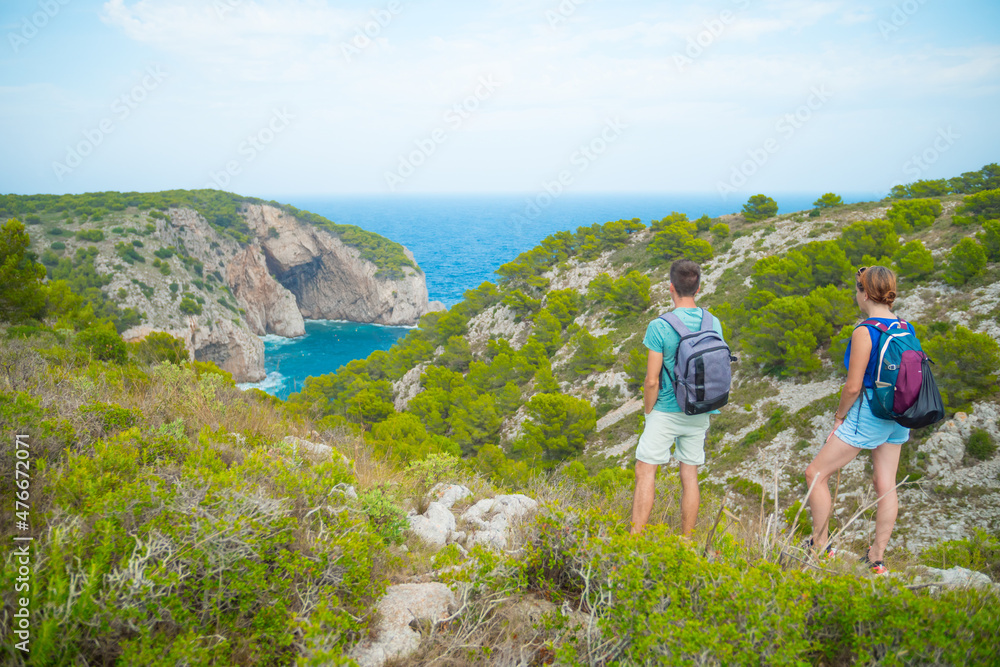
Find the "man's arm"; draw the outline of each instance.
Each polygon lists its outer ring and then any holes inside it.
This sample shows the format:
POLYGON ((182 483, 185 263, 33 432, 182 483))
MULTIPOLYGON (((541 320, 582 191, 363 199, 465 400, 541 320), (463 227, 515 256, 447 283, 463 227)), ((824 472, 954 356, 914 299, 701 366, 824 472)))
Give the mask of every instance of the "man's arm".
POLYGON ((644 410, 645 414, 649 414, 652 410, 657 400, 659 392, 659 383, 663 362, 663 353, 648 350, 647 367, 646 374, 643 386, 644 410))

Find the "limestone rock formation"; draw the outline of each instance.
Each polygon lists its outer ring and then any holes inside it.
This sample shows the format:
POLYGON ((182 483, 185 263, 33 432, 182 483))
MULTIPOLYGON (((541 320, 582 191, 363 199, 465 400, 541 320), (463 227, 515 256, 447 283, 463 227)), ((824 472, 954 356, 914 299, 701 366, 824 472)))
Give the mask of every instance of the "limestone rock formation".
POLYGON ((455 594, 443 583, 421 583, 390 586, 385 595, 378 603, 379 622, 374 640, 365 640, 351 649, 350 656, 362 667, 380 667, 390 660, 401 659, 416 651, 420 643, 420 634, 409 625, 414 621, 427 620, 434 622, 445 620, 456 605, 455 594))
MULTIPOLYGON (((385 280, 377 277, 378 267, 360 257, 360 251, 347 245, 325 230, 303 223, 284 211, 269 205, 249 205, 245 214, 247 222, 258 238, 269 270, 282 285, 294 294, 303 317, 307 319, 344 320, 389 325, 414 325, 428 309, 429 305, 425 280, 422 274, 409 267, 404 268, 404 278, 397 280, 385 280)), ((406 251, 411 260, 413 255, 406 251)))
POLYGON ((263 344, 259 336, 270 334, 291 338, 305 334, 304 319, 325 319, 389 325, 415 325, 424 313, 443 308, 442 303, 429 303, 424 274, 407 266, 401 279, 388 279, 378 275, 378 266, 361 258, 361 252, 323 229, 301 221, 277 207, 265 204, 250 204, 242 213, 253 235, 246 244, 220 232, 194 210, 183 208, 169 210, 169 217, 146 218, 151 231, 142 245, 146 252, 172 248, 172 253, 157 254, 155 262, 140 262, 124 268, 111 240, 99 244, 100 254, 94 262, 99 271, 113 275, 107 293, 118 295, 118 304, 147 314, 146 322, 122 333, 125 340, 136 341, 157 330, 184 339, 194 360, 212 361, 233 374, 237 382, 256 382, 265 378, 263 344), (185 297, 197 303, 196 312, 182 313, 179 308, 185 297))
POLYGON ((297 306, 295 296, 270 275, 259 242, 255 241, 235 256, 228 266, 227 281, 240 306, 245 312, 245 318, 251 331, 258 335, 272 334, 290 338, 305 335, 304 320, 297 306))

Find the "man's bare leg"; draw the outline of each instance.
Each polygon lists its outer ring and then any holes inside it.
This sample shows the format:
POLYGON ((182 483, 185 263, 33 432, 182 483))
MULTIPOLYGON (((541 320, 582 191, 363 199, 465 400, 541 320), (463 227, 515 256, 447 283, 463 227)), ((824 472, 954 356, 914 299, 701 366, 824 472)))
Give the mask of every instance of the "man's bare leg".
POLYGON ((637 460, 635 470, 635 488, 633 501, 631 534, 636 534, 640 533, 648 521, 655 497, 655 475, 659 466, 637 460))
POLYGON ((698 467, 680 462, 680 477, 682 489, 681 505, 682 523, 682 536, 692 536, 695 527, 700 503, 700 492, 697 479, 698 467))

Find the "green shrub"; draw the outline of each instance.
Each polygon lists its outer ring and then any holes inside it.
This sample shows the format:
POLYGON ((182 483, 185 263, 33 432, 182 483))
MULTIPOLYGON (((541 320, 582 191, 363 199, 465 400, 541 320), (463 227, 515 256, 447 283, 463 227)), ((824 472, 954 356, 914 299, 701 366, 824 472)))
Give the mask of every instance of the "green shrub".
POLYGON ((80 413, 85 416, 92 416, 97 419, 100 426, 104 433, 111 434, 133 427, 142 419, 142 411, 129 409, 116 404, 96 402, 97 403, 88 404, 80 407, 80 413))
POLYGON ((131 265, 136 262, 145 263, 145 259, 131 244, 127 244, 123 242, 118 242, 115 246, 115 251, 121 259, 131 265))
POLYGON ((202 305, 190 297, 184 296, 181 300, 179 307, 180 312, 184 314, 196 316, 201 314, 203 309, 202 305))
POLYGON ((712 218, 705 213, 695 221, 696 230, 700 233, 701 232, 709 231, 712 227, 712 218))
POLYGON ((611 350, 611 341, 607 336, 595 337, 582 328, 571 340, 571 344, 575 346, 575 351, 568 365, 576 375, 586 375, 607 370, 615 361, 615 357, 611 350))
POLYGON ((96 229, 86 229, 84 230, 80 230, 75 233, 75 238, 80 241, 91 242, 100 242, 104 240, 105 236, 102 230, 96 229))
POLYGON ((934 260, 932 255, 920 240, 914 240, 903 245, 894 255, 893 259, 899 272, 900 277, 916 281, 928 277, 934 270, 934 260))
POLYGON ((615 315, 622 316, 643 312, 648 309, 651 303, 650 289, 651 281, 649 277, 637 271, 633 270, 614 282, 611 292, 605 296, 605 301, 610 303, 611 310, 615 315))
POLYGON ((535 394, 526 405, 527 419, 524 424, 524 436, 512 449, 517 457, 545 467, 552 467, 558 462, 580 454, 583 450, 587 437, 596 427, 596 414, 593 406, 587 401, 563 394, 535 394))
POLYGON ((991 220, 983 223, 983 232, 977 238, 983 247, 989 262, 1000 262, 1000 220, 991 220))
POLYGON ((894 226, 895 231, 900 234, 929 227, 933 224, 934 220, 941 215, 942 209, 940 201, 935 199, 912 199, 895 202, 887 213, 886 217, 894 226))
POLYGON ((669 215, 659 220, 655 220, 651 221, 650 229, 654 232, 659 232, 671 226, 676 225, 681 229, 693 234, 697 231, 696 225, 691 224, 686 214, 674 211, 669 215))
POLYGON ((533 314, 541 308, 541 300, 533 298, 527 295, 519 289, 515 289, 502 298, 502 303, 513 310, 518 318, 522 318, 533 314))
POLYGON ((1000 219, 1000 189, 991 189, 967 196, 964 201, 963 206, 957 209, 953 218, 953 222, 958 225, 976 223, 980 224, 988 220, 1000 219))
POLYGON ((134 356, 143 363, 153 365, 165 362, 175 364, 181 364, 189 360, 189 354, 184 340, 173 336, 165 332, 155 331, 149 334, 142 340, 129 344, 134 356))
POLYGON ((1000 344, 987 334, 973 332, 958 324, 953 331, 930 337, 927 328, 919 327, 918 331, 924 351, 934 361, 933 372, 946 406, 952 411, 968 410, 972 403, 996 392, 998 384, 997 374, 1000 370, 1000 344))
POLYGON ((846 255, 852 264, 857 265, 862 264, 862 258, 866 255, 877 258, 885 256, 890 257, 898 250, 899 244, 897 235, 892 223, 887 221, 860 221, 850 225, 843 230, 841 237, 841 245, 846 255))
POLYGON ((948 256, 945 272, 945 281, 955 286, 961 286, 982 272, 987 263, 985 250, 981 244, 972 238, 963 238, 951 251, 948 256))
POLYGON ((80 331, 77 335, 76 341, 77 345, 91 353, 95 359, 123 364, 127 359, 127 346, 113 327, 97 325, 80 331))
POLYGON ((624 365, 624 370, 628 376, 628 387, 633 390, 637 389, 643 385, 646 375, 648 356, 648 350, 643 346, 631 349, 624 365))
POLYGON ((711 232, 715 239, 720 241, 726 239, 730 234, 730 229, 728 225, 724 223, 719 223, 711 227, 711 232))
POLYGON ((38 318, 45 312, 45 288, 40 281, 46 276, 46 267, 34 261, 36 256, 30 251, 30 238, 21 222, 12 218, 0 225, 0 321, 17 323, 38 318))
POLYGON ((700 263, 712 258, 713 252, 711 245, 708 241, 696 238, 680 224, 673 224, 658 232, 649 246, 650 253, 666 261, 672 261, 676 259, 687 259, 700 263))
POLYGON ((376 533, 388 543, 399 544, 403 542, 409 526, 406 514, 382 488, 374 488, 361 493, 359 498, 363 511, 376 533))
POLYGON ((946 569, 957 566, 985 573, 995 581, 1000 580, 1000 540, 997 535, 992 535, 976 527, 972 538, 942 542, 923 551, 920 556, 920 562, 924 565, 941 569, 946 569))
POLYGON ((579 293, 575 289, 554 290, 547 294, 545 299, 546 309, 559 321, 561 326, 565 328, 571 323, 579 313, 583 300, 579 293))
POLYGON ((758 194, 750 197, 748 201, 743 207, 743 212, 745 219, 749 222, 756 222, 777 215, 778 211, 778 204, 771 198, 762 194, 758 194))
POLYGON ((66 249, 66 244, 61 241, 56 241, 51 244, 50 247, 52 250, 59 251, 66 249))
POLYGON ((833 193, 825 193, 814 202, 813 205, 816 209, 827 209, 843 205, 843 201, 841 197, 833 193))
POLYGON ((989 432, 981 428, 973 430, 966 444, 966 453, 973 458, 982 461, 989 460, 996 452, 996 445, 993 438, 989 432))

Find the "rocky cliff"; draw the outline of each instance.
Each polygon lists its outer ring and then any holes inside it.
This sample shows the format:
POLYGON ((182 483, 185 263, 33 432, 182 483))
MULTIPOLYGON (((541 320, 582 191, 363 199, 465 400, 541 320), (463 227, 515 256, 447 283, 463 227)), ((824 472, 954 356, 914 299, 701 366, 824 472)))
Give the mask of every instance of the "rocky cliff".
POLYGON ((67 249, 95 244, 99 251, 94 263, 98 271, 113 275, 106 291, 123 307, 132 307, 145 314, 146 321, 123 332, 123 339, 140 340, 153 331, 164 331, 185 340, 194 359, 215 362, 241 382, 259 381, 265 377, 262 335, 272 334, 289 338, 304 335, 304 319, 327 319, 390 325, 412 325, 438 304, 429 304, 424 274, 406 265, 395 278, 379 275, 379 267, 332 233, 304 221, 270 204, 247 204, 240 212, 251 233, 243 243, 209 223, 201 214, 189 208, 173 208, 165 215, 126 211, 118 222, 137 224, 123 232, 141 237, 125 247, 138 254, 126 267, 122 262, 123 242, 113 236, 94 244, 67 240, 67 249))

